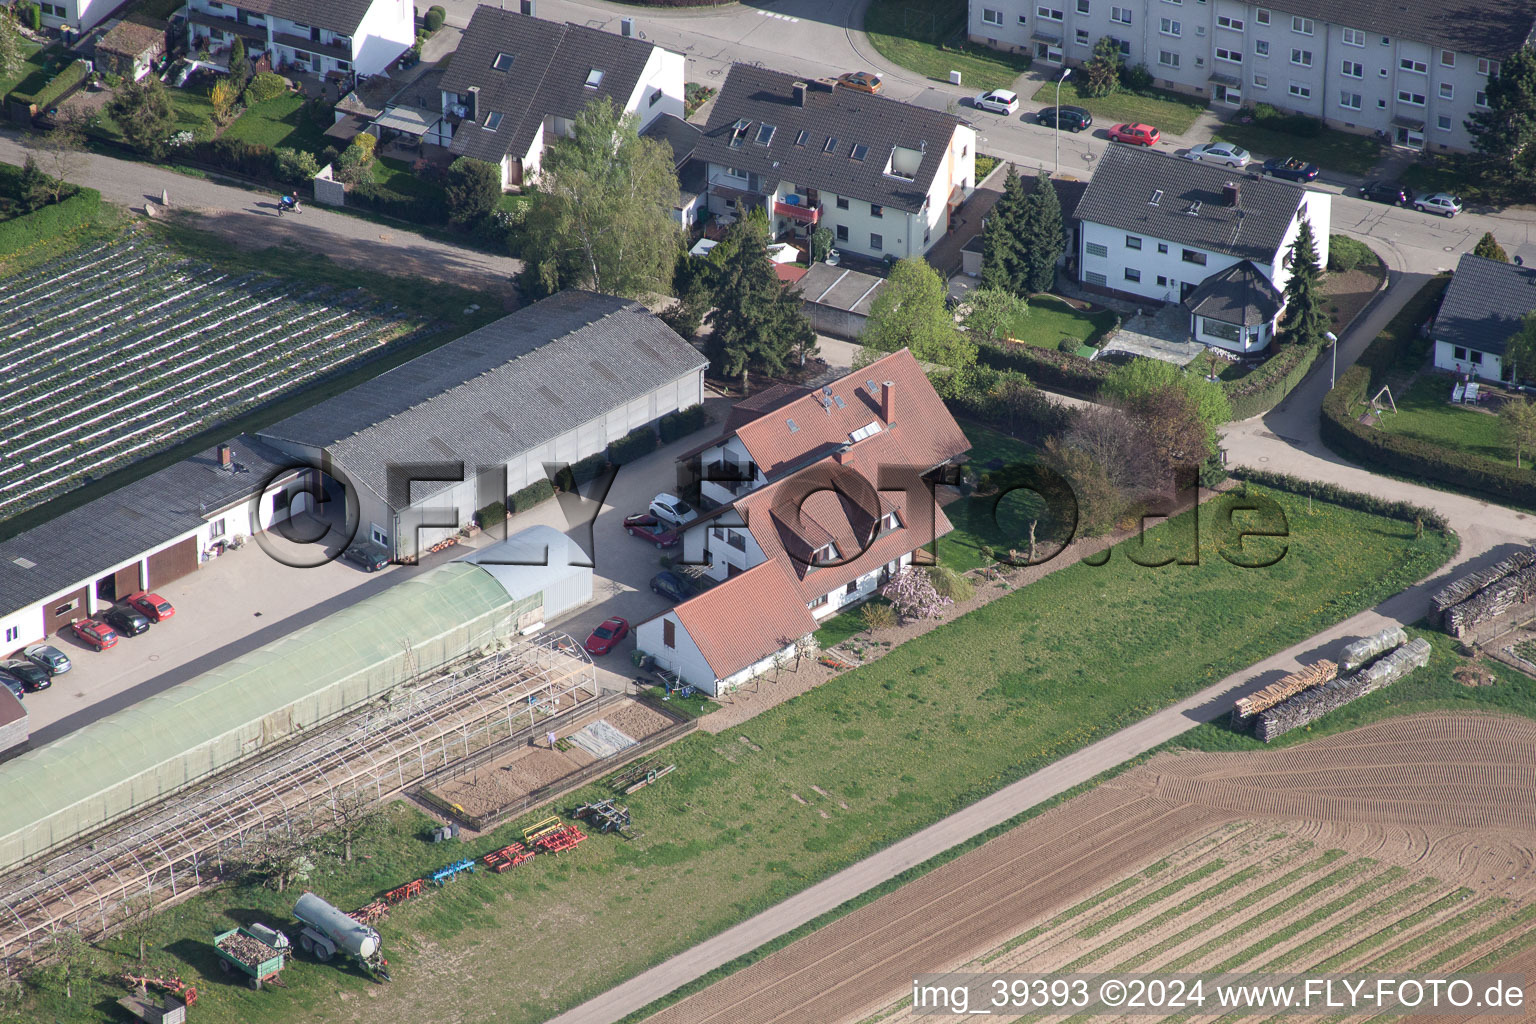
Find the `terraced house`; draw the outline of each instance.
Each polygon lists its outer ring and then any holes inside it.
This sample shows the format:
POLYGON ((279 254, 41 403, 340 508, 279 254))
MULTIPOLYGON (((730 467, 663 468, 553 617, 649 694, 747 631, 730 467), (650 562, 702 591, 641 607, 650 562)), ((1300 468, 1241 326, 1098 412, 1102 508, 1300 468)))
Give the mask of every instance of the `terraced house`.
POLYGON ((821 81, 801 81, 790 75, 740 64, 732 66, 693 155, 707 167, 707 204, 716 217, 729 221, 755 206, 768 210, 775 237, 806 236, 820 224, 833 230, 836 248, 878 258, 920 257, 948 231, 952 212, 975 191, 975 130, 966 122, 951 115, 821 81))
POLYGON ((323 74, 334 71, 371 75, 383 73, 389 64, 412 46, 415 38, 414 8, 409 0, 241 0, 237 3, 217 0, 191 0, 185 9, 189 44, 194 52, 205 47, 216 57, 228 53, 236 37, 243 38, 248 57, 254 62, 264 55, 270 58, 275 70, 294 70, 323 74))
POLYGON ((964 454, 971 446, 908 350, 903 349, 820 389, 776 388, 736 406, 723 434, 682 458, 700 460, 702 517, 684 536, 685 555, 721 583, 637 627, 637 647, 687 682, 717 695, 767 670, 827 615, 868 598, 895 573, 919 558, 921 549, 952 529, 929 484, 933 471, 964 454))
POLYGON ((1044 64, 1075 65, 1087 61, 1099 37, 1115 38, 1128 64, 1146 66, 1161 87, 1209 98, 1211 103, 1232 106, 1260 102, 1318 118, 1345 130, 1384 133, 1394 145, 1420 150, 1468 150, 1472 144, 1463 122, 1486 104, 1485 87, 1503 59, 1530 41, 1536 28, 1536 9, 1523 0, 1260 0, 969 0, 969 38, 995 48, 1030 53, 1044 64))

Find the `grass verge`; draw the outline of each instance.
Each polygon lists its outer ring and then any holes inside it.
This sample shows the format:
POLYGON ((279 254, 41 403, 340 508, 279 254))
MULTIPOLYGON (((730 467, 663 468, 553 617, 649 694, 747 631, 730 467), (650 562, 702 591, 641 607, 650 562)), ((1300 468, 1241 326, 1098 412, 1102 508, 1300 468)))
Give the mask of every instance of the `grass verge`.
POLYGON ((975 44, 945 45, 947 41, 963 39, 968 10, 963 0, 874 0, 866 10, 864 27, 876 49, 888 60, 935 80, 948 81, 950 71, 961 71, 963 84, 979 91, 1009 87, 1030 66, 1031 60, 1027 55, 1005 53, 975 44))
MULTIPOLYGON (((1184 135, 1204 109, 1204 104, 1172 92, 1154 91, 1149 94, 1118 92, 1102 97, 1085 97, 1080 95, 1070 79, 1061 86, 1061 103, 1083 107, 1094 115, 1096 126, 1107 128, 1118 122, 1136 122, 1154 125, 1166 134, 1184 135)), ((1052 82, 1041 86, 1031 98, 1042 107, 1056 103, 1056 84, 1052 82)))
POLYGON ((1232 121, 1222 125, 1216 137, 1221 140, 1235 143, 1263 157, 1300 157, 1317 164, 1325 170, 1361 176, 1368 175, 1380 158, 1381 147, 1374 137, 1323 127, 1316 136, 1301 138, 1287 132, 1268 127, 1257 121, 1246 124, 1232 121))

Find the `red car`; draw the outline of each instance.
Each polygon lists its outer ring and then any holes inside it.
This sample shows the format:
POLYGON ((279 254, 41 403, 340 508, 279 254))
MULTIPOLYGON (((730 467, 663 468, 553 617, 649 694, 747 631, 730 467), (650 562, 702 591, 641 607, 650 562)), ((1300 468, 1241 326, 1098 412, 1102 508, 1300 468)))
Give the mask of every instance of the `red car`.
POLYGON ((661 521, 649 513, 638 513, 626 517, 623 524, 630 536, 640 537, 660 548, 673 547, 679 543, 680 538, 674 527, 661 521))
POLYGON ((585 650, 593 655, 602 655, 608 653, 620 641, 626 637, 629 631, 629 624, 623 617, 613 617, 608 619, 595 629, 584 643, 585 650))
POLYGON ((131 607, 155 622, 163 621, 175 615, 175 608, 167 601, 155 593, 140 591, 127 596, 125 600, 131 607))
POLYGON ((118 635, 111 627, 100 621, 90 618, 84 618, 71 623, 70 627, 79 639, 97 651, 101 651, 116 646, 119 641, 118 635))
POLYGON ((1136 124, 1118 124, 1109 129, 1108 136, 1110 140, 1145 146, 1154 146, 1160 141, 1160 133, 1157 128, 1146 124, 1134 123, 1136 124))

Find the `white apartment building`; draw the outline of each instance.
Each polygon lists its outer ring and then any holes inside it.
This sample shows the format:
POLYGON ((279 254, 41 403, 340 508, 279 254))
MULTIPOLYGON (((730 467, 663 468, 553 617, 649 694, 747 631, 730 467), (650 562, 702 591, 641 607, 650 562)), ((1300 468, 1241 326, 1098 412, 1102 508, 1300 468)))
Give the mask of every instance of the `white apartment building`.
POLYGON ((1236 106, 1260 102, 1322 119, 1331 126, 1364 133, 1383 132, 1394 145, 1429 151, 1470 149, 1465 119, 1486 104, 1485 86, 1501 60, 1531 41, 1536 27, 1536 8, 1519 0, 1403 0, 1399 3, 1365 3, 1358 0, 1263 0, 1259 4, 1237 0, 970 0, 968 30, 971 41, 1015 52, 1027 52, 1048 65, 1080 64, 1088 59, 1097 40, 1105 35, 1118 40, 1126 62, 1147 67, 1160 87, 1209 98, 1212 103, 1236 106))

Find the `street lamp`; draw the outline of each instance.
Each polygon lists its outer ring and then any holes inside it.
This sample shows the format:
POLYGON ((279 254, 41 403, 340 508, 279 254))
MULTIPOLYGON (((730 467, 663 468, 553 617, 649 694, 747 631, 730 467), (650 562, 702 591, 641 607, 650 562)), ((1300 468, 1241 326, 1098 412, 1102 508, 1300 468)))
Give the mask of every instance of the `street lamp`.
POLYGON ((1330 391, 1336 384, 1337 357, 1338 339, 1334 332, 1325 332, 1325 338, 1330 344, 1332 351, 1332 361, 1330 383, 1330 391))
POLYGON ((1055 159, 1055 173, 1059 176, 1060 166, 1060 138, 1061 134, 1060 119, 1060 106, 1061 84, 1071 74, 1071 67, 1066 67, 1062 72, 1056 84, 1055 128, 1056 134, 1055 159))

